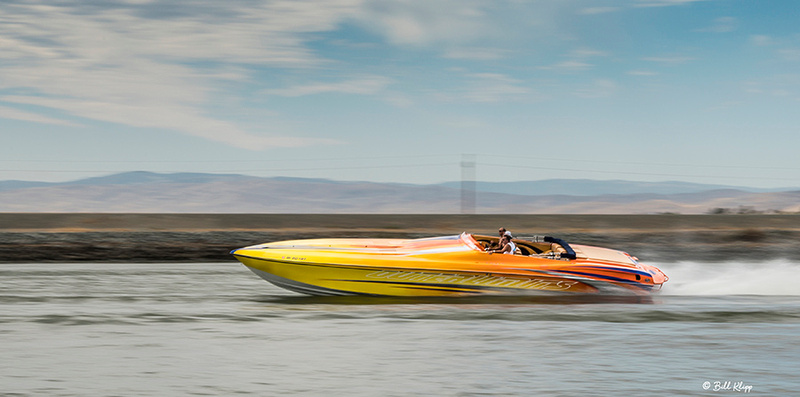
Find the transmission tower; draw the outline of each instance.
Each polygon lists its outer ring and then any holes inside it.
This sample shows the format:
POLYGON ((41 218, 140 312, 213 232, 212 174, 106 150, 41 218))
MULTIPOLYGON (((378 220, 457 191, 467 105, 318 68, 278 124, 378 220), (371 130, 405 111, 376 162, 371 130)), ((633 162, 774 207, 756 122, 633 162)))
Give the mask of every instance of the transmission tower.
POLYGON ((476 154, 462 154, 461 169, 461 214, 475 214, 476 206, 476 184, 475 180, 476 170, 476 154))

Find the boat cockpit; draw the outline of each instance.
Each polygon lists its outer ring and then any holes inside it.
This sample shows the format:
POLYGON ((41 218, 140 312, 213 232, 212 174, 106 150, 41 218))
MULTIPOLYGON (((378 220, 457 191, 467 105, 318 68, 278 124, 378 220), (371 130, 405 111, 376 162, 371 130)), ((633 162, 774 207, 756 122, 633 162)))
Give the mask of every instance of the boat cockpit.
MULTIPOLYGON (((564 240, 548 236, 534 236, 529 238, 515 238, 511 240, 517 247, 515 254, 525 256, 548 257, 553 257, 565 259, 576 259, 576 253, 564 240)), ((473 237, 484 251, 499 245, 499 237, 493 236, 477 235, 473 235, 473 237)))

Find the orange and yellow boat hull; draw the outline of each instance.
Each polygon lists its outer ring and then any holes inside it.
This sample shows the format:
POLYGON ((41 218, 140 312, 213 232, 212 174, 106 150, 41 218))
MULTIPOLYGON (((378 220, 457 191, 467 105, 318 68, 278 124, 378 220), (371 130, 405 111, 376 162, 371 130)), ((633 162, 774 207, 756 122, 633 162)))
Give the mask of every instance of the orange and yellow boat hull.
POLYGON ((666 278, 657 268, 640 264, 628 255, 617 251, 585 246, 575 246, 578 252, 604 253, 606 259, 590 257, 567 259, 542 255, 515 255, 493 254, 486 252, 472 235, 463 235, 412 240, 374 239, 326 239, 289 241, 257 245, 231 251, 234 256, 257 275, 276 285, 289 290, 312 295, 438 296, 509 295, 550 293, 575 294, 624 294, 647 295, 659 288, 666 278))

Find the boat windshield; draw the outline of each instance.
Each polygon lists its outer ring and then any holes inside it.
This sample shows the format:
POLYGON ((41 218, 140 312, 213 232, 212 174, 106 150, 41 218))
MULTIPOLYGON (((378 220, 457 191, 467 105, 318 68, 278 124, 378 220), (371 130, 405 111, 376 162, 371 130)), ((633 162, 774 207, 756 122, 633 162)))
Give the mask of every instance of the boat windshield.
POLYGON ((460 235, 460 239, 468 246, 472 249, 475 250, 479 251, 484 252, 485 250, 481 244, 476 240, 472 234, 469 234, 465 232, 464 232, 460 235))

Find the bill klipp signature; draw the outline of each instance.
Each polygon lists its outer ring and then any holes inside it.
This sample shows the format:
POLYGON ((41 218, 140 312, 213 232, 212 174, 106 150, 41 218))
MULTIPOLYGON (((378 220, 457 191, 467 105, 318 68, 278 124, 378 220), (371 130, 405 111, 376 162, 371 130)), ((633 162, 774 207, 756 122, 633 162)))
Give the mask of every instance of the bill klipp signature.
POLYGON ((741 381, 729 381, 705 381, 702 385, 703 389, 717 392, 720 391, 728 391, 748 393, 752 391, 753 387, 752 385, 748 385, 741 381))

